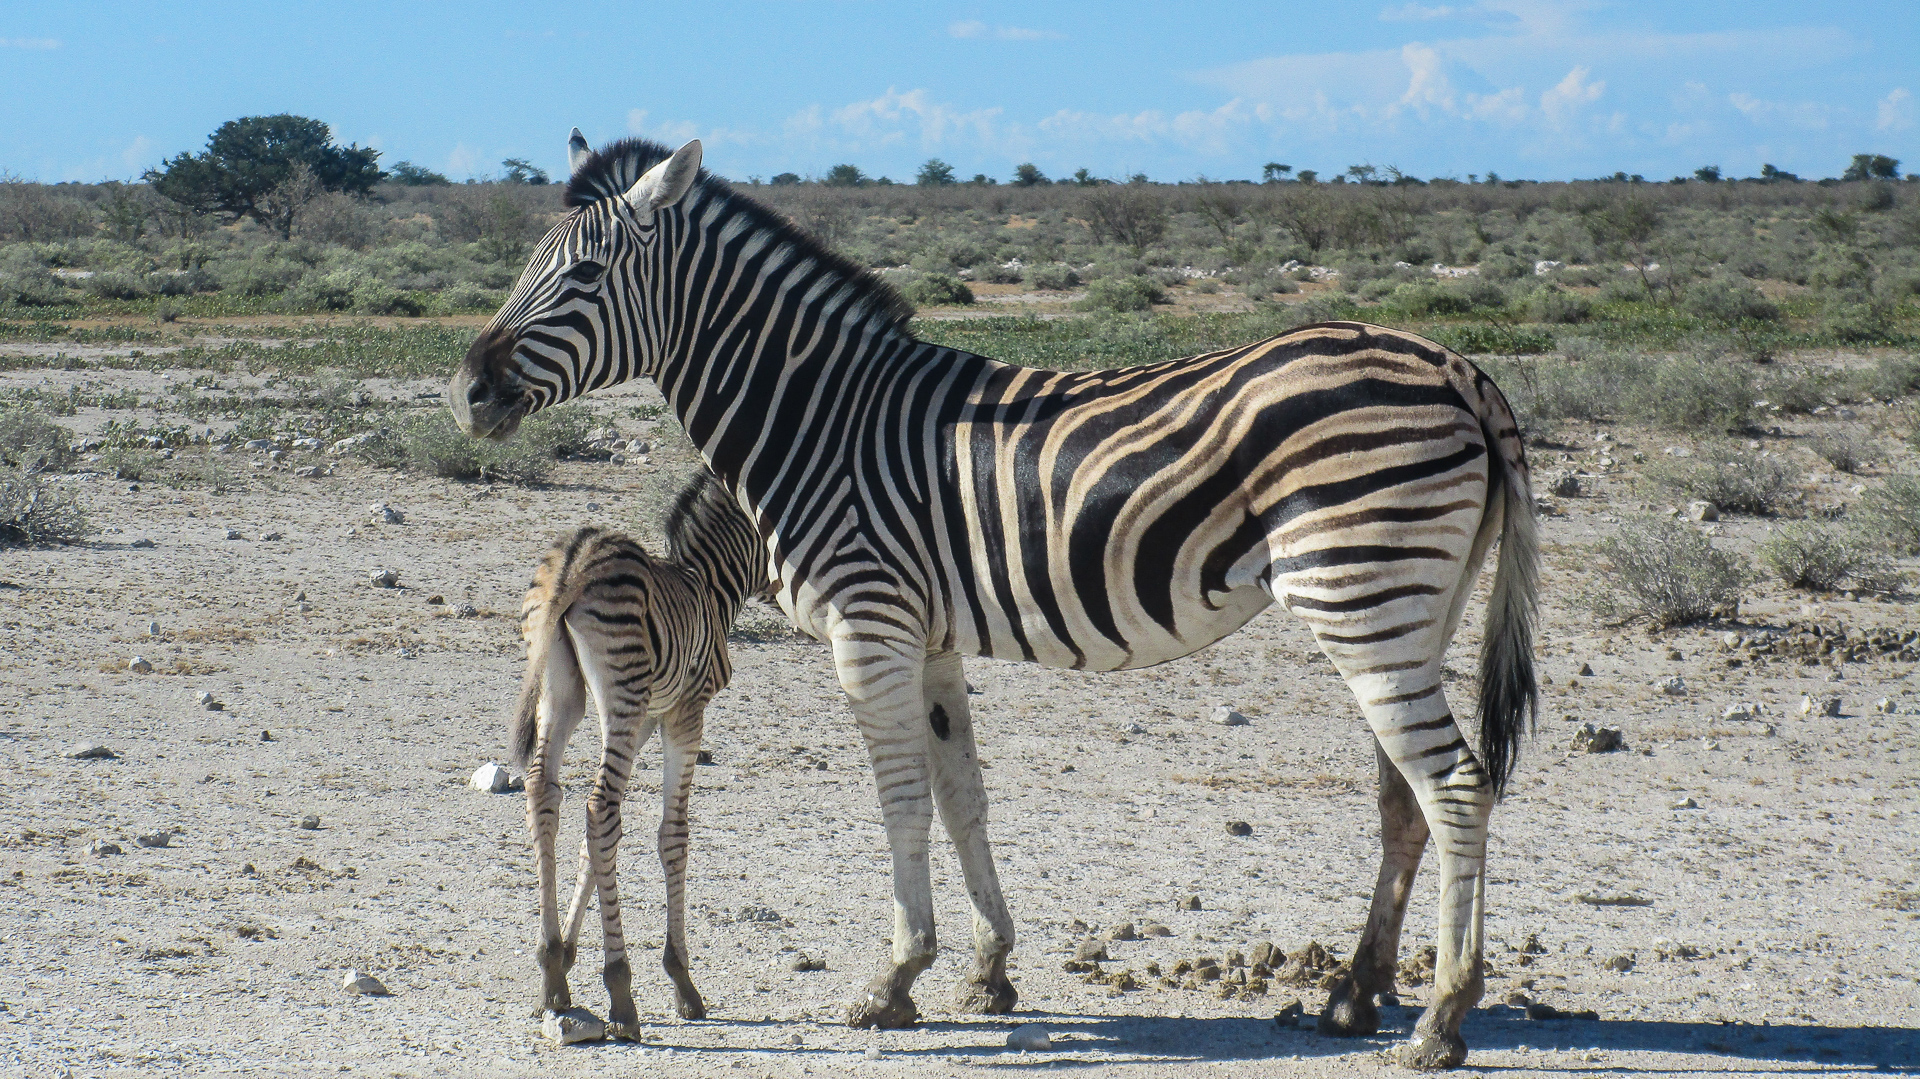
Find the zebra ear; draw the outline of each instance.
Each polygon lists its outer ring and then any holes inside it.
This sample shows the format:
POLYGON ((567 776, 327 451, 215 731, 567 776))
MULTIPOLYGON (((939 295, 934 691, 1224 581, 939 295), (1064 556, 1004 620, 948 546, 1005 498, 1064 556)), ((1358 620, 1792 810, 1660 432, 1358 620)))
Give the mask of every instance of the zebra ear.
POLYGON ((591 155, 590 147, 579 128, 573 127, 568 142, 568 153, 570 173, 577 173, 586 163, 591 155))
POLYGON ((680 200, 691 187, 699 172, 702 156, 702 145, 696 138, 682 146, 668 158, 647 171, 622 197, 637 213, 651 214, 680 200))

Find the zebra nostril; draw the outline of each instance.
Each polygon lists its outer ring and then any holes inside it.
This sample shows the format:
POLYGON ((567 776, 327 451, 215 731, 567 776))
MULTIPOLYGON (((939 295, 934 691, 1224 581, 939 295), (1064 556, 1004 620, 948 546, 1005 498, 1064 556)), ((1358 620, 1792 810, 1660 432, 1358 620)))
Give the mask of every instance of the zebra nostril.
POLYGON ((479 404, 488 397, 491 391, 490 385, 484 379, 476 379, 470 385, 466 395, 469 404, 479 404))

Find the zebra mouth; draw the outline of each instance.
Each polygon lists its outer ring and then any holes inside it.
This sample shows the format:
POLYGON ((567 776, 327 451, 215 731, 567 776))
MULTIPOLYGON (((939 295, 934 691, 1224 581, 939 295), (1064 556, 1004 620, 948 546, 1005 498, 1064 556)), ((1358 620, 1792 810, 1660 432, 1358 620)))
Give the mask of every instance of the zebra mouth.
POLYGON ((516 432, 521 422, 533 408, 533 394, 512 375, 510 360, 515 343, 512 335, 489 331, 476 341, 449 384, 448 400, 457 426, 468 436, 496 441, 507 439, 516 432))

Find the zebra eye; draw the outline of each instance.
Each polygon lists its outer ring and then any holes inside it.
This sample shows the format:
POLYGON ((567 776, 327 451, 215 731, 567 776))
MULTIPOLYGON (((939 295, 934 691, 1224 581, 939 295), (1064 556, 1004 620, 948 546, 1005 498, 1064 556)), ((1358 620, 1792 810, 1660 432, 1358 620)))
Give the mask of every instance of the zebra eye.
POLYGON ((562 277, 571 282, 582 285, 592 285, 598 283, 605 274, 605 266, 590 260, 583 260, 573 264, 562 273, 562 277))

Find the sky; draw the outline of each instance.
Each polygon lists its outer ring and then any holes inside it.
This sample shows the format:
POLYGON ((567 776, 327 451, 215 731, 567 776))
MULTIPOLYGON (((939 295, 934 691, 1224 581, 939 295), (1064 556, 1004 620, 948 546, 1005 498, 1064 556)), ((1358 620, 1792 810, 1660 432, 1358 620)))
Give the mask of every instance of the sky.
POLYGON ((509 156, 564 173, 566 132, 577 124, 595 145, 636 133, 674 144, 698 136, 709 168, 726 177, 819 176, 839 162, 905 181, 930 157, 1005 181, 1022 161, 1054 176, 1256 179, 1269 161, 1331 175, 1359 163, 1421 176, 1569 179, 1629 172, 1660 180, 1716 164, 1729 176, 1757 175, 1763 163, 1809 177, 1838 175, 1853 153, 1886 153, 1920 170, 1920 9, 1916 0, 1470 0, 886 3, 879 0, 704 0, 701 4, 409 2, 73 4, 0 0, 0 173, 43 181, 130 179, 177 153, 197 151, 224 120, 286 111, 327 121, 340 141, 379 148, 385 167, 405 159, 461 180, 494 176, 509 156))

